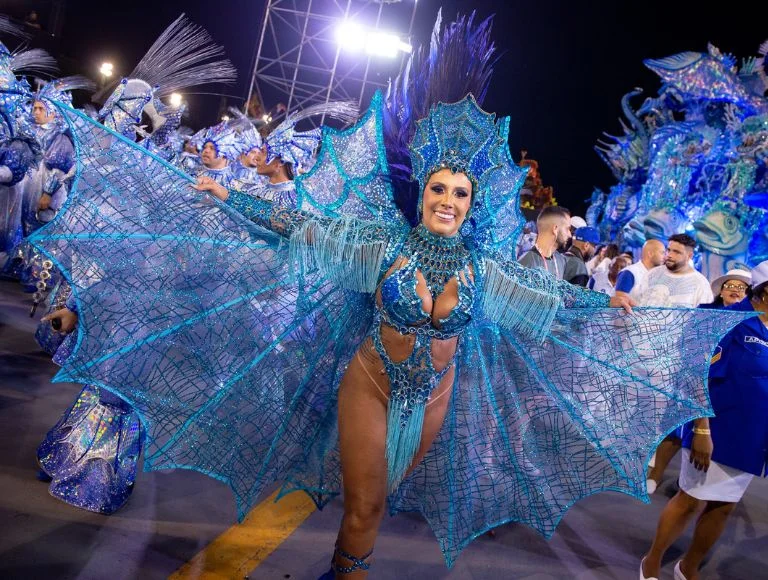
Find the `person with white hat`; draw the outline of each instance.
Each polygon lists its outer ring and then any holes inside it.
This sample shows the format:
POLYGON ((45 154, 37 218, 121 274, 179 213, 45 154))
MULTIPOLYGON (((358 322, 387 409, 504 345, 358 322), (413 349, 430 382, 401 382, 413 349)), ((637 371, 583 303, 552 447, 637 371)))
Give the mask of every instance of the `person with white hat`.
MULTIPOLYGON (((697 580, 700 564, 722 533, 728 517, 742 497, 754 476, 765 476, 768 464, 768 260, 751 270, 752 294, 725 309, 759 313, 737 325, 720 342, 711 361, 709 376, 709 392, 715 416, 711 418, 699 418, 684 428, 683 447, 680 478, 680 490, 668 503, 661 514, 653 544, 641 562, 640 580, 649 580, 659 578, 662 559, 666 551, 681 534, 692 517, 703 507, 694 529, 692 544, 674 568, 674 580, 697 580)), ((737 278, 730 271, 718 283, 737 278)))
POLYGON ((742 269, 731 269, 726 274, 715 279, 711 284, 712 291, 715 298, 711 304, 701 305, 701 307, 708 308, 720 308, 727 307, 742 301, 747 295, 752 279, 750 271, 742 269))

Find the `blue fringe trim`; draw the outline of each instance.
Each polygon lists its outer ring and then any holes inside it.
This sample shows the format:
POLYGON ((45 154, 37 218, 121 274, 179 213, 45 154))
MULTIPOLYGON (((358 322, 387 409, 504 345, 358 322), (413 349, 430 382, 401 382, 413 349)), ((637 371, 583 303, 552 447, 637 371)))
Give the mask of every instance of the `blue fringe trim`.
POLYGON ((408 402, 398 402, 391 398, 388 407, 386 446, 386 455, 388 470, 388 493, 394 493, 402 481, 416 454, 420 445, 426 406, 426 401, 418 403, 411 403, 410 413, 404 416, 404 406, 408 402))
POLYGON ((297 264, 303 272, 316 267, 337 285, 342 288, 359 292, 371 293, 375 291, 380 271, 387 247, 386 241, 374 238, 367 223, 355 219, 345 218, 328 220, 322 218, 307 220, 291 234, 289 249, 290 263, 297 264))
POLYGON ((504 328, 518 332, 540 342, 544 340, 548 334, 561 302, 560 296, 534 289, 522 284, 515 278, 506 274, 493 260, 487 260, 482 302, 482 308, 486 317, 504 328))

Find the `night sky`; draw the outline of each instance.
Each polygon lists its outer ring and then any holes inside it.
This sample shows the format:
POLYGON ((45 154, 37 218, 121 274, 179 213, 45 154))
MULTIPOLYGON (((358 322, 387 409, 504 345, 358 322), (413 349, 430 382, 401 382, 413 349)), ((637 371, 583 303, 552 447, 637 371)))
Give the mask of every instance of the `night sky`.
MULTIPOLYGON (((473 0, 419 0, 415 44, 426 41, 439 6, 447 20, 458 11, 474 8, 482 18, 495 13, 494 39, 502 52, 484 108, 511 117, 510 145, 516 159, 521 148, 527 148, 529 157, 538 160, 544 183, 553 186, 559 202, 580 213, 594 186, 609 187, 613 181, 609 171, 592 149, 602 132, 619 133, 620 97, 635 87, 643 87, 647 94, 654 94, 660 85, 656 76, 643 66, 642 59, 662 57, 688 50, 704 52, 710 40, 723 51, 740 57, 755 55, 759 46, 768 36, 768 11, 757 11, 762 2, 727 2, 728 9, 706 10, 701 2, 583 2, 536 0, 530 2, 473 0)), ((117 74, 127 74, 156 37, 182 11, 212 34, 241 73, 238 85, 212 89, 232 96, 230 104, 240 104, 245 95, 265 1, 255 0, 122 2, 118 3, 86 0, 65 1, 66 13, 61 39, 50 48, 59 57, 66 73, 95 71, 101 61, 110 60, 116 64, 117 74)), ((215 122, 220 97, 190 98, 191 119, 187 122, 194 128, 215 122)), ((24 8, 39 3, 43 24, 50 2, 22 1, 24 8)), ((18 12, 21 0, 2 0, 11 4, 9 13, 18 12)))

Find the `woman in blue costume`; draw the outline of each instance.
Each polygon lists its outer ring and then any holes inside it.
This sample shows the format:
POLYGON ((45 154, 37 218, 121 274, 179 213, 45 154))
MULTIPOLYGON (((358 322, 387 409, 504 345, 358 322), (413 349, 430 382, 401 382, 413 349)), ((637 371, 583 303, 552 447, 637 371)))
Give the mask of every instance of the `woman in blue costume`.
MULTIPOLYGON (((384 109, 379 95, 357 125, 345 131, 325 130, 317 164, 297 181, 297 209, 281 207, 236 191, 219 192, 225 205, 189 190, 189 181, 179 171, 77 113, 64 108, 83 153, 77 191, 61 215, 33 237, 68 273, 79 310, 78 346, 56 378, 100 385, 117 392, 139 412, 147 432, 146 469, 191 468, 226 482, 234 492, 241 518, 275 481, 310 494, 320 507, 344 489, 345 512, 333 561, 335 575, 365 575, 387 497, 391 512, 420 511, 432 526, 449 566, 471 539, 504 522, 521 521, 550 536, 566 510, 581 497, 608 489, 645 499, 645 466, 658 440, 683 421, 709 413, 704 384, 706 353, 742 315, 690 310, 644 310, 630 316, 608 305, 608 299, 523 267, 511 259, 522 223, 517 196, 526 172, 512 161, 507 144, 508 120, 483 112, 459 81, 449 104, 411 103, 419 123, 401 133, 409 140, 412 163, 384 144, 384 109), (409 210, 420 219, 414 228, 397 206, 394 174, 412 173, 419 181, 418 199, 409 210), (113 171, 108 158, 137 158, 150 165, 152 171, 113 171), (273 331, 266 337, 254 312, 269 313, 273 331)), ((448 26, 442 40, 461 37, 461 44, 487 48, 488 24, 473 30, 471 20, 448 26)), ((456 57, 440 43, 433 52, 456 57)), ((450 74, 465 69, 460 59, 450 74)))

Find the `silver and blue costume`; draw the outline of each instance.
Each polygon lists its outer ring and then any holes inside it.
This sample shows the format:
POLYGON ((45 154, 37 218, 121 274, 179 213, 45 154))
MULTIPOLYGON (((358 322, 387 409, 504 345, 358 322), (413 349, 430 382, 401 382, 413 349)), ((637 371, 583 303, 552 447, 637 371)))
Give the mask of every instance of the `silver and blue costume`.
MULTIPOLYGON (((43 472, 51 478, 50 494, 73 506, 109 515, 120 508, 130 497, 136 476, 137 462, 142 450, 144 433, 140 415, 134 408, 131 401, 103 383, 95 381, 86 385, 38 447, 38 459, 43 472)), ((209 82, 233 80, 234 71, 229 61, 221 60, 202 64, 222 51, 219 46, 213 45, 208 34, 182 16, 169 26, 131 74, 137 78, 122 79, 100 114, 114 136, 120 133, 121 139, 133 141, 142 131, 138 124, 148 103, 156 131, 149 140, 135 146, 132 157, 114 156, 102 158, 101 170, 125 176, 132 171, 151 171, 151 160, 166 158, 173 145, 166 130, 174 130, 181 114, 180 109, 165 108, 158 97, 182 88, 209 82), (127 170, 126 163, 133 164, 133 170, 127 170)), ((49 300, 49 313, 65 305, 79 316, 77 331, 64 337, 52 330, 49 324, 41 324, 35 337, 47 352, 55 351, 54 362, 65 366, 81 337, 80 327, 89 319, 89 313, 78 311, 76 296, 67 283, 56 286, 49 300)), ((108 213, 127 200, 107 195, 95 211, 108 213)), ((146 272, 142 263, 123 264, 125 277, 132 279, 146 272)), ((79 169, 88 164, 90 158, 88 144, 79 139, 79 169)), ((51 231, 68 220, 64 215, 46 226, 42 230, 51 231)), ((94 269, 92 282, 96 283, 100 275, 94 269)), ((80 170, 76 182, 85 177, 80 170)))
POLYGON ((396 204, 384 143, 381 98, 377 97, 364 117, 347 131, 326 130, 314 169, 296 179, 297 209, 284 208, 234 191, 225 205, 192 191, 187 175, 80 113, 61 107, 81 152, 75 189, 59 218, 33 235, 31 240, 57 262, 70 281, 80 314, 77 347, 54 380, 80 382, 116 393, 136 410, 146 431, 145 469, 183 468, 197 470, 228 484, 234 493, 241 519, 275 481, 284 483, 283 493, 305 490, 321 507, 341 491, 336 409, 339 383, 358 347, 384 325, 414 337, 416 345, 407 366, 382 355, 391 384, 387 442, 391 512, 418 511, 429 521, 449 565, 473 538, 507 521, 520 521, 549 537, 570 505, 598 491, 619 491, 646 501, 645 467, 659 440, 688 419, 711 414, 705 384, 709 355, 720 337, 744 315, 696 310, 637 309, 634 317, 606 307, 605 298, 511 261, 522 223, 517 194, 526 173, 512 161, 507 144, 508 121, 483 112, 471 98, 434 108, 418 126, 411 148, 414 175, 423 183, 438 168, 464 172, 475 180, 471 214, 456 239, 438 239, 418 227, 413 230, 396 204), (429 397, 441 374, 430 363, 429 343, 451 337, 457 340, 451 400, 443 426, 421 464, 405 477, 429 397), (450 278, 459 281, 458 304, 445 320, 433 320, 414 303, 413 278, 417 268, 428 281, 433 298, 450 278), (139 157, 149 171, 108 160, 139 157))
MULTIPOLYGON (((39 446, 37 454, 39 464, 44 474, 51 480, 49 493, 71 505, 97 513, 110 514, 122 507, 131 495, 136 477, 138 459, 141 451, 143 434, 139 416, 124 400, 110 392, 91 385, 86 385, 39 446)), ((64 364, 71 353, 76 341, 76 332, 65 337, 52 359, 58 364, 64 364)), ((75 300, 67 300, 66 307, 77 313, 75 300)))
MULTIPOLYGON (((18 80, 15 73, 23 69, 49 72, 55 69, 55 61, 42 50, 36 49, 11 53, 4 44, 0 41, 0 267, 9 268, 11 264, 9 260, 23 237, 22 224, 22 184, 31 166, 35 164, 40 151, 23 112, 32 97, 29 85, 25 79, 18 80)), ((0 32, 19 33, 7 19, 0 18, 0 32)))

